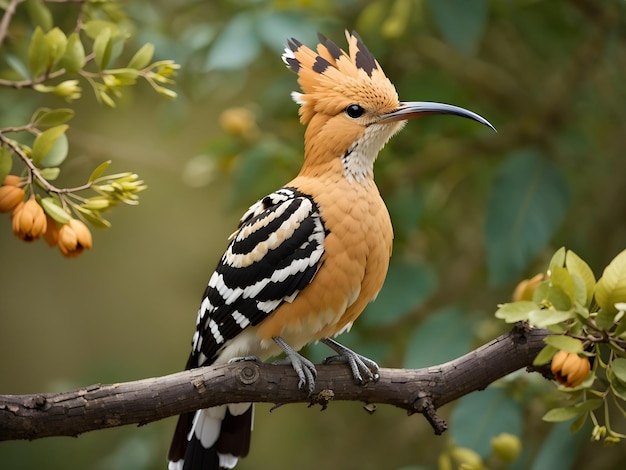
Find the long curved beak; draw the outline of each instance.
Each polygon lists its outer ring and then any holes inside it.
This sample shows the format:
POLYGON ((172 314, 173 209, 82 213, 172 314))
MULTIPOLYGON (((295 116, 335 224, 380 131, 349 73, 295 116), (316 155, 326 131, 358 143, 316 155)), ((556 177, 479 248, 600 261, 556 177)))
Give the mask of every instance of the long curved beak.
POLYGON ((496 131, 495 127, 484 118, 476 113, 460 107, 452 105, 434 102, 401 102, 399 107, 395 110, 382 116, 379 122, 392 122, 410 119, 427 115, 436 114, 450 114, 473 120, 487 126, 496 131))

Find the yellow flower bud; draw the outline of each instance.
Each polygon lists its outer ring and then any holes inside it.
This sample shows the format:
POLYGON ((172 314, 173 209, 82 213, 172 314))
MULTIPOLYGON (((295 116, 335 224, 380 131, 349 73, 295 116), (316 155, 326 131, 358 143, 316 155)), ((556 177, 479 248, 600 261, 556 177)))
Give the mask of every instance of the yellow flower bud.
POLYGON ((569 353, 560 349, 553 357, 551 365, 551 370, 554 375, 556 380, 561 384, 567 387, 576 387, 583 383, 590 371, 590 363, 588 357, 581 357, 574 353, 569 353))
POLYGON ((592 431, 592 438, 591 436, 592 441, 598 441, 606 436, 607 430, 608 429, 604 426, 596 425, 592 431))
POLYGON ((5 186, 20 186, 23 180, 24 179, 16 175, 8 174, 10 175, 5 176, 4 180, 2 184, 5 186))
POLYGON ((22 179, 14 175, 7 175, 4 180, 3 186, 0 187, 0 212, 9 212, 16 208, 17 205, 24 200, 25 192, 21 187, 17 186, 22 179))
POLYGON ((65 257, 76 257, 82 254, 85 249, 91 249, 93 243, 91 233, 86 225, 82 222, 76 219, 71 219, 68 223, 63 225, 59 230, 58 237, 58 245, 61 252, 65 257))
POLYGON ((44 239, 50 248, 58 245, 59 228, 56 221, 48 215, 46 213, 47 224, 47 228, 44 234, 44 239))
POLYGON ((81 97, 82 90, 80 86, 78 80, 66 80, 55 86, 52 92, 58 96, 65 98, 69 102, 73 100, 77 99, 81 97))
POLYGON ((459 447, 455 447, 451 452, 452 457, 459 466, 459 468, 470 470, 481 470, 485 468, 482 459, 478 453, 471 449, 467 448, 459 447))
POLYGON ((491 439, 491 445, 494 453, 502 462, 511 463, 517 459, 521 451, 521 441, 517 436, 507 433, 502 433, 491 439))
POLYGON ((220 125, 224 131, 225 131, 236 136, 249 137, 255 135, 258 131, 254 114, 248 109, 241 107, 234 107, 226 109, 222 112, 219 119, 220 125))
POLYGON ((33 197, 25 202, 19 203, 12 213, 12 226, 14 234, 19 238, 28 242, 33 241, 41 237, 45 232, 47 227, 47 223, 44 211, 33 197))
POLYGON ((516 287, 513 293, 512 298, 514 302, 525 300, 526 301, 532 301, 533 294, 537 287, 543 282, 544 278, 544 273, 539 273, 532 277, 532 278, 521 281, 516 287))

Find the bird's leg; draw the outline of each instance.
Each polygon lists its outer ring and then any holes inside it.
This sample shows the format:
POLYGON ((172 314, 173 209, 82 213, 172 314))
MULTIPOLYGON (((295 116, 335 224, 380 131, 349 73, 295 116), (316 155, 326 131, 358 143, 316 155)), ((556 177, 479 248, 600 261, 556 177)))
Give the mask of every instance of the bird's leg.
POLYGON ((321 341, 339 354, 326 358, 324 362, 326 364, 333 362, 340 362, 347 363, 351 370, 355 380, 361 384, 365 382, 363 376, 369 381, 376 381, 380 378, 379 373, 379 367, 374 361, 359 354, 344 346, 332 339, 324 337, 321 341))
POLYGON ((275 364, 279 364, 290 363, 297 374, 299 378, 298 388, 301 389, 306 385, 311 396, 315 387, 315 380, 317 373, 315 366, 312 362, 304 357, 290 346, 280 337, 277 336, 272 338, 280 347, 286 355, 286 359, 281 361, 281 360, 275 362, 275 364))

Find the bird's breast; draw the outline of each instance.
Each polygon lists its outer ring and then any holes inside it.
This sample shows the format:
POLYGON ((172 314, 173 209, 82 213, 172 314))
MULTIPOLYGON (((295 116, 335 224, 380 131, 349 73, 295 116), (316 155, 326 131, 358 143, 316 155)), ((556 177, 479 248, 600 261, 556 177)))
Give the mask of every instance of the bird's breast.
POLYGON ((298 177, 288 185, 312 196, 319 208, 327 232, 324 242, 324 253, 319 270, 309 285, 300 291, 292 302, 285 302, 269 317, 259 325, 258 333, 265 341, 274 336, 281 336, 296 349, 312 341, 333 336, 348 328, 369 302, 374 299, 382 286, 387 272, 391 250, 393 234, 388 212, 373 181, 356 184, 348 182, 344 178, 328 179, 298 177))

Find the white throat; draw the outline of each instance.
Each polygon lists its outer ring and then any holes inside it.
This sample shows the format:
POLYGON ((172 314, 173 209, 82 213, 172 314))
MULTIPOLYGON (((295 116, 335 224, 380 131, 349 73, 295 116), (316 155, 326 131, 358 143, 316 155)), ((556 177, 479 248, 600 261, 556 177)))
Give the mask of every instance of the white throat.
POLYGON ((363 135, 353 143, 346 153, 341 157, 344 170, 344 177, 350 182, 364 183, 364 181, 373 179, 373 166, 378 154, 391 137, 401 130, 406 121, 393 122, 395 123, 380 124, 374 123, 366 127, 363 135))

